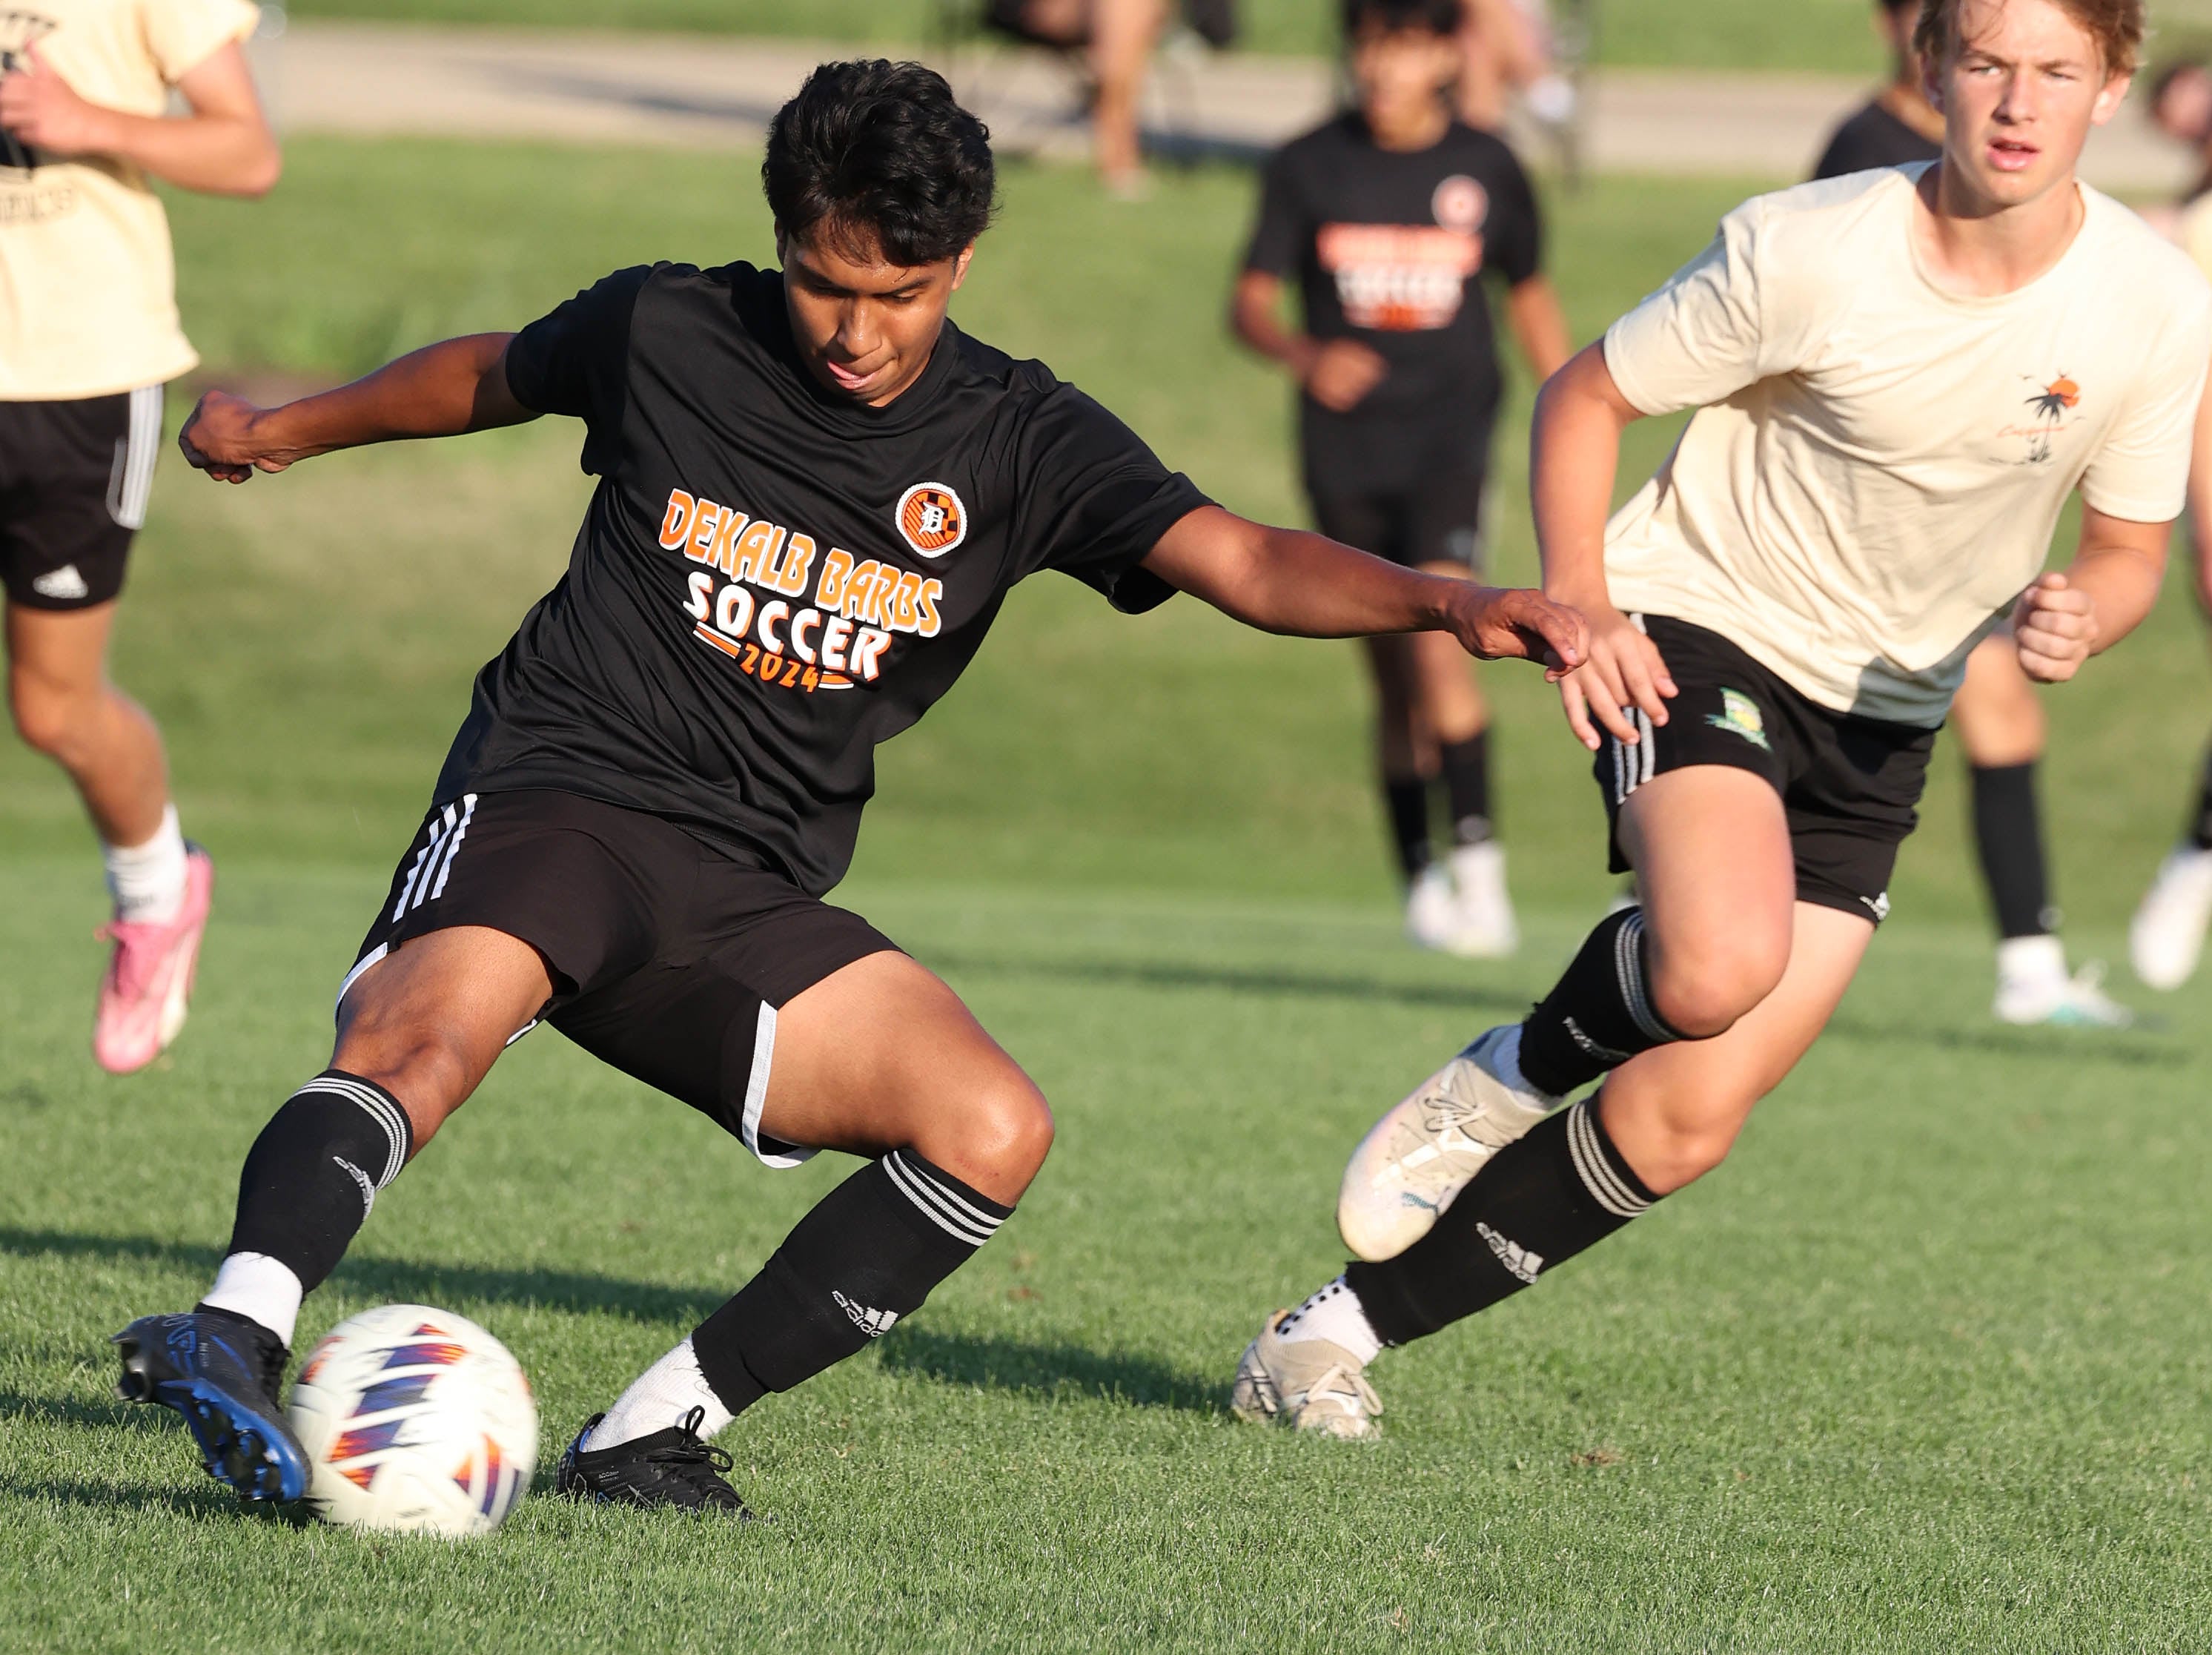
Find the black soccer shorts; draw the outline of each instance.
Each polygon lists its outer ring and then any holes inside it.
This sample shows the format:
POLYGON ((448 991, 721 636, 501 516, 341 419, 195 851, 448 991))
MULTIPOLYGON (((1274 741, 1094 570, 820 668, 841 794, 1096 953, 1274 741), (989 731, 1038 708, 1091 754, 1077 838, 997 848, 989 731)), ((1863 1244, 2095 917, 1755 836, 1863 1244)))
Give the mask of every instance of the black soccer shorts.
POLYGON ((131 539, 143 521, 161 435, 163 389, 155 385, 125 393, 73 400, 0 402, 0 581, 10 603, 29 608, 61 611, 87 608, 111 601, 121 592, 131 539))
POLYGON ((1638 786, 1669 771, 1697 765, 1726 765, 1760 775, 1782 795, 1792 841, 1799 900, 1881 921, 1889 911, 1888 888, 1899 848, 1914 829, 1935 730, 1833 712, 1812 702, 1718 633, 1665 616, 1636 617, 1659 650, 1679 691, 1662 727, 1632 709, 1642 738, 1634 745, 1607 737, 1593 766, 1607 802, 1612 872, 1630 872, 1618 837, 1620 810, 1638 786))
POLYGON ((413 939, 442 928, 483 925, 536 947, 554 976, 555 993, 537 1018, 607 1063, 706 1113, 770 1167, 794 1166, 814 1152, 761 1136, 760 1120, 773 1061, 777 1009, 846 964, 896 946, 860 916, 805 894, 781 875, 741 865, 659 817, 557 790, 469 794, 433 807, 398 865, 389 892, 337 994, 340 1004, 362 972, 413 939))
POLYGON ((1327 537, 1409 568, 1431 563, 1455 563, 1480 579, 1486 568, 1486 473, 1477 465, 1460 465, 1431 473, 1404 487, 1369 490, 1346 479, 1308 477, 1308 490, 1316 524, 1327 537))

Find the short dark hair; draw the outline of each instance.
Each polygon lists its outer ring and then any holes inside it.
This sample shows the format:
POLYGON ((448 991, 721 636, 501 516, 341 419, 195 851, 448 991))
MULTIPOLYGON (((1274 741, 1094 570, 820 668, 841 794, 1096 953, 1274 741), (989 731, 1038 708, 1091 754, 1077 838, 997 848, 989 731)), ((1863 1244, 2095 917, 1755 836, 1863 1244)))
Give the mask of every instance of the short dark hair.
POLYGON ((945 76, 921 64, 875 59, 820 64, 770 123, 762 173, 764 192, 781 229, 801 239, 823 232, 839 252, 909 267, 957 256, 988 227, 995 205, 995 174, 987 126, 958 104, 945 76))
POLYGON ((1343 32, 1348 41, 1371 26, 1389 34, 1419 30, 1442 36, 1457 33, 1466 18, 1462 0, 1342 0, 1343 32))

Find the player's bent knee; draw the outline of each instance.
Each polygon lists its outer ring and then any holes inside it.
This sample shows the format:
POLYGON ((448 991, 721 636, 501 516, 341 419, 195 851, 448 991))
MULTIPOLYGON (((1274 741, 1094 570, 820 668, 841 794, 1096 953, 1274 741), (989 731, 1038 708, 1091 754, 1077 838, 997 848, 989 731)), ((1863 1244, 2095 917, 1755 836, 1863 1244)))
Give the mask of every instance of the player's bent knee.
POLYGON ((1667 957, 1654 964, 1651 986, 1654 1007, 1669 1026, 1691 1039, 1712 1038, 1724 1032, 1765 999, 1780 982, 1788 961, 1788 945, 1742 937, 1728 946, 1667 957))
POLYGON ((58 690, 41 684, 11 680, 9 698, 11 715, 18 733, 28 746, 47 756, 64 762, 83 748, 87 732, 98 710, 98 696, 58 690))
POLYGON ((331 1067, 374 1083, 396 1098, 409 1115, 417 1150, 432 1136, 446 1117, 467 1097, 475 1078, 470 1056, 461 1043, 441 1031, 379 1020, 372 1016, 349 1020, 334 1051, 331 1067))
POLYGON ((917 1134, 916 1147, 928 1159, 964 1177, 996 1199, 1011 1200, 1021 1192, 1041 1168, 1052 1145, 1056 1129, 1052 1112, 1041 1093, 1018 1073, 1009 1080, 971 1092, 958 1109, 939 1114, 925 1132, 917 1134))

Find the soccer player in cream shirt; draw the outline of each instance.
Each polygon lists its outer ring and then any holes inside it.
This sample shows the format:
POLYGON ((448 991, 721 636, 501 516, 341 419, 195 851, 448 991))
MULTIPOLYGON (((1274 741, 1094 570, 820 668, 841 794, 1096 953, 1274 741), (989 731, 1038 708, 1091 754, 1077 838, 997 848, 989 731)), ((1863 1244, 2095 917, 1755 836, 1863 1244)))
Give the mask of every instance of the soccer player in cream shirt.
POLYGON ((0 14, 0 555, 11 715, 23 739, 61 764, 76 787, 104 847, 114 905, 111 962, 100 990, 94 1046, 101 1066, 125 1074, 149 1064, 181 1028, 213 883, 210 859, 180 837, 161 735, 147 713, 107 679, 106 653, 132 537, 143 523, 161 438, 164 385, 198 362, 179 325, 168 227, 151 179, 210 193, 254 197, 273 186, 281 165, 241 49, 259 15, 246 0, 27 0, 0 14), (167 116, 171 89, 180 94, 189 113, 167 116))
POLYGON ((1528 1019, 1487 1031, 1376 1125, 1346 1169, 1338 1220, 1357 1261, 1297 1308, 1270 1316, 1240 1365, 1233 1399, 1240 1415, 1360 1438, 1376 1431, 1368 1363, 1518 1292, 1719 1164, 1757 1101, 1786 1075, 1826 1025, 1884 916, 1896 849, 1912 828, 1929 751, 1973 648, 2009 614, 2021 664, 2038 681, 2063 683, 2139 624, 2158 594, 2169 526, 2182 506, 2212 333, 2212 289, 2176 248, 2075 176, 2084 140, 2122 106, 2143 32, 2142 0, 1930 0, 1917 27, 1946 136, 1940 161, 1814 183, 1749 201, 1726 217, 1709 249, 1548 381, 1536 413, 1532 489, 1547 593, 1589 616, 1589 660, 1561 684, 1567 722, 1595 758, 1617 867, 1635 870, 1641 904, 1607 917, 1528 1019), (1621 432, 1639 417, 1697 410, 1660 473, 1607 523, 1621 432), (2063 570, 2043 571, 2061 508, 2080 490, 2080 545, 2063 570))

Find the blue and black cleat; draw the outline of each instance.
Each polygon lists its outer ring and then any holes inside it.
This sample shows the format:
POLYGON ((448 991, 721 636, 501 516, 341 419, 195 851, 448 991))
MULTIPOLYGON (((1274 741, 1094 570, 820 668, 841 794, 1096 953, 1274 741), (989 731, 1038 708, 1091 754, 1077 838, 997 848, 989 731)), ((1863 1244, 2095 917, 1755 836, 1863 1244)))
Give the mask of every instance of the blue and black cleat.
POLYGON ((234 1488, 245 1502, 298 1500, 310 1480, 307 1456, 284 1417, 278 1394, 289 1352, 274 1334, 243 1317, 222 1311, 198 1311, 140 1317, 112 1337, 123 1365, 117 1394, 125 1401, 158 1404, 179 1412, 197 1441, 209 1474, 234 1488))

